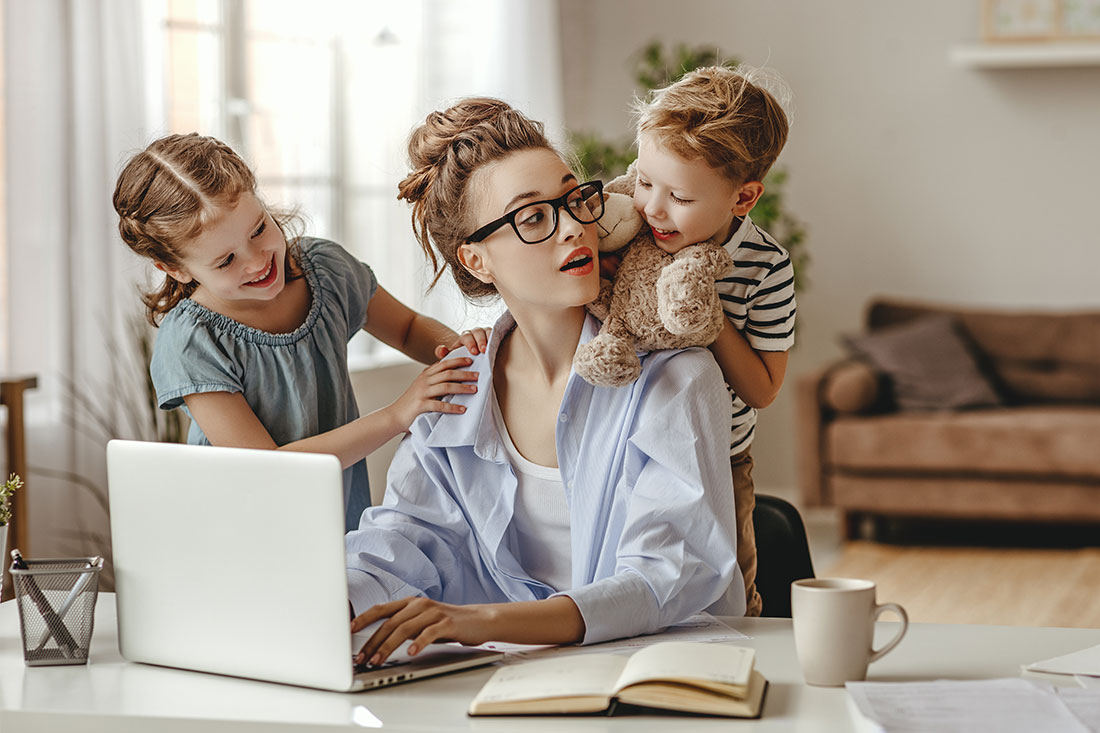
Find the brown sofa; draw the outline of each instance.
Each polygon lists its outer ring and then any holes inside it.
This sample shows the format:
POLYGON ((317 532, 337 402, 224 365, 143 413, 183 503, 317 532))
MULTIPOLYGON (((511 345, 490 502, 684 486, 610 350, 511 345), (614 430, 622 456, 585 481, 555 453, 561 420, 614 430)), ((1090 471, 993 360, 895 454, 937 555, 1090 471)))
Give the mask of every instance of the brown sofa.
POLYGON ((798 380, 796 395, 801 493, 806 506, 837 507, 845 513, 848 537, 858 533, 863 516, 897 516, 1100 522, 1100 312, 1050 313, 960 309, 879 299, 868 308, 866 326, 870 333, 924 316, 947 313, 955 317, 956 328, 966 337, 1006 404, 992 408, 936 411, 897 411, 888 406, 889 383, 865 362, 851 359, 826 366, 798 380))

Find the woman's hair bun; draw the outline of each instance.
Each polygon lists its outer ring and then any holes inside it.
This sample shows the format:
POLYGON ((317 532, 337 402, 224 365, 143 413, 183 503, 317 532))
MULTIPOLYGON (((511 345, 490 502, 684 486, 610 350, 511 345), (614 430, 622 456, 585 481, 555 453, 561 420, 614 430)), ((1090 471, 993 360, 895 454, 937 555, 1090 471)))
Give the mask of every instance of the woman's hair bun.
POLYGON ((544 134, 542 125, 499 99, 476 97, 463 99, 446 109, 430 113, 410 135, 407 150, 410 172, 398 185, 398 198, 410 202, 414 233, 435 272, 432 286, 437 282, 444 269, 449 266, 461 291, 472 299, 495 293, 495 287, 475 279, 457 259, 457 250, 473 223, 472 201, 466 196, 470 180, 478 170, 515 152, 535 148, 553 149, 544 134), (443 257, 443 264, 437 257, 437 253, 443 257))

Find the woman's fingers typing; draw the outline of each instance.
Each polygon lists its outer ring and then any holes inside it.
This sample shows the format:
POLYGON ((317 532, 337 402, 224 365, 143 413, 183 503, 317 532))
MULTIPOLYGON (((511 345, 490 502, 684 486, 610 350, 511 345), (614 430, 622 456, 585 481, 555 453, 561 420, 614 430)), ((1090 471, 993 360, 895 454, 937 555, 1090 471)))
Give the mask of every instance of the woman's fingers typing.
POLYGON ((487 623, 483 623, 482 607, 478 605, 458 606, 434 601, 421 597, 410 597, 401 600, 377 605, 355 619, 352 624, 353 633, 377 621, 384 619, 356 656, 357 663, 375 665, 381 664, 406 641, 411 641, 407 652, 414 656, 432 642, 455 640, 473 645, 488 640, 487 623))
MULTIPOLYGON (((364 619, 364 623, 357 627, 353 621, 353 632, 380 619, 385 619, 359 652, 356 662, 377 665, 382 663, 405 641, 422 630, 431 620, 425 617, 424 598, 411 597, 401 600, 376 606, 355 620, 364 619)), ((410 648, 410 654, 417 653, 410 648)))

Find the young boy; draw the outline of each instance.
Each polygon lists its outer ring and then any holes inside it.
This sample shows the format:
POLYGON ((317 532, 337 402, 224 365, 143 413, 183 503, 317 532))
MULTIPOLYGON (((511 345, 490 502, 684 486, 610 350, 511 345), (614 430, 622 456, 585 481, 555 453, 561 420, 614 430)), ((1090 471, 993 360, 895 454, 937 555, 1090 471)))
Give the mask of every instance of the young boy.
POLYGON ((736 271, 716 283, 728 321, 711 348, 730 389, 733 403, 730 448, 737 519, 737 560, 745 579, 748 615, 760 615, 762 603, 755 586, 756 550, 752 518, 754 499, 750 450, 758 409, 770 405, 783 383, 795 322, 794 273, 788 253, 748 217, 764 190, 763 178, 783 148, 788 134, 788 117, 772 95, 749 80, 761 72, 745 68, 708 67, 694 71, 636 105, 638 158, 626 175, 635 175, 634 204, 652 231, 657 246, 670 253, 707 240, 722 243, 736 262, 736 271))

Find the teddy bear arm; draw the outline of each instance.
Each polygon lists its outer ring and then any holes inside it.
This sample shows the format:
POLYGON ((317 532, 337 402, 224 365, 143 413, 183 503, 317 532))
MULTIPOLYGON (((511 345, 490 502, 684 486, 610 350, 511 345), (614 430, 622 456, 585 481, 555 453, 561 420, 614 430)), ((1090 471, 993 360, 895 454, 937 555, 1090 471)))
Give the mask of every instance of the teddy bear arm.
POLYGON ((600 290, 596 299, 587 305, 587 310, 598 319, 602 321, 607 321, 610 311, 613 292, 612 281, 602 278, 600 279, 600 290))

